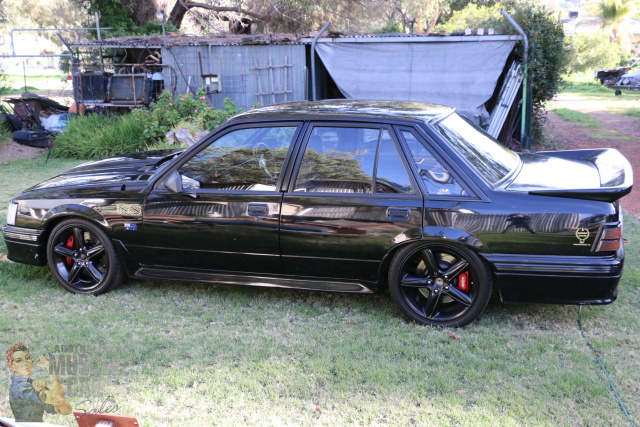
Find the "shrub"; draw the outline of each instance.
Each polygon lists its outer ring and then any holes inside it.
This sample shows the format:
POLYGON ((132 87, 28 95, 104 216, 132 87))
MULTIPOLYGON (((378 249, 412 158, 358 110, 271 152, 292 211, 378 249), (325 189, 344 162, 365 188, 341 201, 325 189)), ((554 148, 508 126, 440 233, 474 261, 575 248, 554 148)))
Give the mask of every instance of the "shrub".
POLYGON ((65 131, 55 137, 55 147, 53 154, 57 157, 85 159, 100 158, 125 153, 138 151, 147 147, 137 119, 134 115, 103 116, 95 114, 90 114, 85 116, 76 116, 71 119, 65 131))
POLYGON ((54 155, 58 157, 87 159, 104 157, 138 151, 151 148, 165 147, 165 136, 173 127, 182 122, 191 124, 188 127, 210 130, 214 129, 236 113, 241 112, 230 98, 225 98, 223 110, 217 110, 208 105, 204 91, 200 90, 195 94, 182 94, 173 99, 171 92, 166 91, 160 96, 157 102, 152 104, 149 110, 135 109, 130 114, 114 116, 102 116, 94 114, 73 118, 63 133, 56 137, 54 155))
POLYGON ((208 130, 213 130, 233 115, 243 111, 236 107, 234 101, 225 97, 223 110, 217 110, 207 104, 204 90, 200 89, 194 94, 181 94, 174 98, 170 92, 166 91, 161 94, 157 102, 150 105, 149 110, 135 110, 133 113, 142 129, 146 145, 151 145, 162 141, 167 132, 182 121, 192 122, 197 127, 208 130))
POLYGON ((626 60, 626 56, 619 45, 610 41, 610 35, 603 32, 598 32, 594 33, 579 33, 574 35, 569 38, 569 68, 573 71, 586 71, 590 70, 612 68, 619 65, 626 60))

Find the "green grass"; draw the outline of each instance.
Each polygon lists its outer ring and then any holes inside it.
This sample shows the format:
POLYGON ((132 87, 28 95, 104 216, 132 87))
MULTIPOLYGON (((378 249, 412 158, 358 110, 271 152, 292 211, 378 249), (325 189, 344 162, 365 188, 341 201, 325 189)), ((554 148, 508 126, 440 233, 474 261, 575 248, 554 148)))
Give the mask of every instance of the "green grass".
MULTIPOLYGON (((61 75, 58 70, 58 74, 44 75, 27 75, 26 77, 27 91, 47 90, 58 90, 66 87, 71 88, 71 82, 63 82, 62 79, 66 79, 66 75, 61 75)), ((21 74, 19 75, 6 75, 6 83, 9 88, 8 94, 24 93, 25 77, 21 74)))
MULTIPOLYGON (((19 340, 30 346, 33 356, 44 354, 60 357, 63 344, 91 346, 77 373, 60 373, 68 398, 74 406, 88 397, 96 404, 111 395, 120 413, 135 415, 145 426, 260 425, 474 425, 484 426, 617 425, 627 424, 593 355, 578 332, 576 306, 508 305, 493 301, 479 320, 456 332, 462 339, 452 339, 446 330, 415 325, 404 320, 388 295, 351 295, 174 282, 129 280, 109 294, 94 297, 69 294, 54 282, 46 269, 0 261, 0 347, 3 351, 19 340), (87 382, 94 381, 100 386, 93 392, 87 382)), ((640 383, 639 264, 629 261, 620 285, 618 301, 611 305, 584 308, 582 316, 586 332, 599 352, 635 422, 640 421, 640 400, 636 399, 640 383)), ((7 202, 12 195, 79 162, 55 159, 47 164, 43 158, 0 165, 0 222, 4 224, 7 202)), ((626 217, 627 260, 639 258, 640 225, 637 217, 626 217)), ((70 425, 71 417, 45 415, 45 422, 70 425)), ((6 392, 0 400, 0 416, 11 416, 6 392)), ((8 384, 11 372, 0 368, 0 383, 8 384)), ((1 245, 0 258, 7 250, 1 245)))
POLYGON ((602 126, 601 124, 596 121, 588 114, 573 110, 565 108, 556 108, 552 110, 562 119, 566 121, 575 122, 579 125, 591 128, 598 128, 602 126))
POLYGON ((573 93, 584 94, 586 93, 594 95, 603 94, 601 95, 608 94, 614 95, 614 91, 600 84, 600 81, 594 78, 594 72, 583 72, 579 73, 572 73, 564 75, 560 86, 562 93, 573 93))
POLYGON ((629 141, 633 140, 632 138, 624 136, 604 135, 597 135, 591 134, 591 138, 599 140, 618 140, 629 141))
POLYGON ((627 108, 619 112, 621 114, 634 117, 640 117, 640 108, 638 107, 630 107, 632 108, 627 108))

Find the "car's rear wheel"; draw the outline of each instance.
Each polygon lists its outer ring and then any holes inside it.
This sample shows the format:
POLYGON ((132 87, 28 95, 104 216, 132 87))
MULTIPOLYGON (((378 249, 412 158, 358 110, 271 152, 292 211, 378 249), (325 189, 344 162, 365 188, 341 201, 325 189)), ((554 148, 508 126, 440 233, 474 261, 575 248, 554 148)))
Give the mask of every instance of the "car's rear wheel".
POLYGON ((47 246, 47 252, 48 264, 52 274, 59 283, 67 290, 73 293, 90 294, 96 295, 106 292, 121 283, 125 274, 112 242, 103 230, 91 222, 81 219, 69 219, 60 223, 52 230, 47 246))
POLYGON ((491 277, 486 267, 476 254, 467 249, 446 243, 417 243, 401 249, 395 256, 390 266, 389 275, 389 285, 391 296, 404 314, 410 319, 421 324, 448 327, 463 326, 475 319, 483 312, 491 296, 491 277))

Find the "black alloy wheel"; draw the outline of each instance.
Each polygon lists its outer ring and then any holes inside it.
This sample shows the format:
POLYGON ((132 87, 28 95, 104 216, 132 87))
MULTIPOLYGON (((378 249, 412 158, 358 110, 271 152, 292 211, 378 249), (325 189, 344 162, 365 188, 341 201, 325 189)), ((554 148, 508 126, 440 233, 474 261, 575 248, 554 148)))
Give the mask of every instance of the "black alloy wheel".
POLYGON ((96 295, 106 292, 121 283, 124 277, 124 272, 111 241, 102 229, 91 222, 81 219, 69 219, 60 223, 52 230, 47 247, 48 264, 52 274, 63 287, 72 293, 91 294, 96 295))
POLYGON ((464 248, 445 243, 418 243, 404 248, 397 253, 391 263, 389 275, 389 288, 393 299, 406 316, 418 323, 435 326, 454 327, 466 325, 481 314, 490 299, 492 287, 490 273, 476 254, 464 248))

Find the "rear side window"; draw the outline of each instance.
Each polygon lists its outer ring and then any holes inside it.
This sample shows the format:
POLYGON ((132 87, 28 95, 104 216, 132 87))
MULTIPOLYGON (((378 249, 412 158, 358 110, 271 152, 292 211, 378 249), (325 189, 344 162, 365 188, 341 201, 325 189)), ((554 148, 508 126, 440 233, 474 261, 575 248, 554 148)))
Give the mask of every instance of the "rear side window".
POLYGON ((438 196, 456 196, 469 197, 470 195, 449 170, 442 165, 426 147, 423 142, 419 139, 410 131, 403 130, 401 133, 411 153, 412 158, 420 177, 426 188, 429 195, 438 196))
POLYGON ((325 127, 317 126, 311 132, 300 166, 294 190, 296 192, 351 193, 371 194, 376 193, 400 193, 411 194, 415 192, 395 145, 387 130, 374 128, 325 127))

